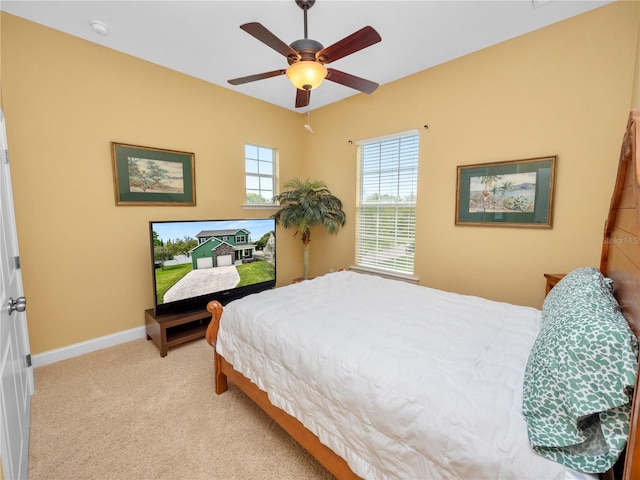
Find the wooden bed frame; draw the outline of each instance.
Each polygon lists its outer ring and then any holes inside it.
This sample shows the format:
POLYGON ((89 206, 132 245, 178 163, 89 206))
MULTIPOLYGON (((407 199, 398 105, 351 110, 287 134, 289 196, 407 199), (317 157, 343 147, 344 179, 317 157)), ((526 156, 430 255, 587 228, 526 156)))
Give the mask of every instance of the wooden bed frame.
MULTIPOLYGON (((640 109, 634 109, 630 113, 621 148, 618 171, 604 232, 600 269, 605 275, 613 279, 616 290, 616 297, 622 308, 624 315, 636 336, 640 338, 640 176, 640 109)), ((640 478, 640 432, 638 428, 638 419, 640 415, 640 383, 637 376, 633 397, 631 424, 624 465, 623 480, 632 480, 640 478)))
MULTIPOLYGON (((616 181, 608 215, 605 225, 600 270, 614 281, 616 296, 634 333, 640 338, 640 166, 640 109, 631 111, 622 144, 616 181)), ((271 403, 266 394, 215 351, 215 346, 223 307, 218 301, 212 301, 206 307, 213 316, 206 333, 206 340, 214 349, 214 370, 216 395, 227 391, 229 379, 247 395, 334 475, 340 480, 359 479, 343 459, 322 443, 317 436, 304 427, 299 421, 271 403)), ((640 480, 640 432, 638 422, 640 407, 639 383, 637 379, 634 395, 629 439, 624 463, 623 480, 640 480)), ((612 478, 612 472, 604 477, 612 478)))

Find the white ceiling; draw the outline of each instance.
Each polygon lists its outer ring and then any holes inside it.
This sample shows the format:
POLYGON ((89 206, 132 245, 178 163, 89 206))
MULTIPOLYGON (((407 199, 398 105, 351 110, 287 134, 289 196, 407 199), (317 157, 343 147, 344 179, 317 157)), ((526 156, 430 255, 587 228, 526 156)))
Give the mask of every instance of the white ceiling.
MULTIPOLYGON (((228 79, 285 68, 287 63, 284 57, 240 29, 239 24, 258 21, 287 44, 304 37, 303 12, 293 0, 186 0, 160 1, 152 0, 70 1, 0 0, 1 10, 90 41, 294 111, 295 89, 284 75, 239 86, 227 84, 228 79), (110 28, 106 36, 94 33, 90 21, 100 21, 110 28)), ((308 12, 308 37, 328 46, 368 24, 381 34, 382 42, 332 63, 333 68, 383 84, 607 4, 612 0, 500 0, 496 1, 420 0, 405 1, 401 0, 318 0, 308 12)), ((301 110, 308 111, 360 93, 352 89, 326 80, 318 89, 312 91, 310 106, 301 110)))

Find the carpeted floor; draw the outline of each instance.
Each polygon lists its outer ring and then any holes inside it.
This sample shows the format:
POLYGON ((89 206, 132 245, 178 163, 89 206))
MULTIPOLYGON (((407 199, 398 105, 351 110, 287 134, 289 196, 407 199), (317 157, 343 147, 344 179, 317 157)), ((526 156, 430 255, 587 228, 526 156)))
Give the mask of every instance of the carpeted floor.
POLYGON ((327 480, 334 478, 231 383, 228 393, 215 396, 212 375, 212 349, 203 339, 170 349, 167 357, 161 358, 156 346, 143 339, 38 368, 35 372, 35 393, 33 397, 28 478, 34 480, 112 479, 117 480, 149 479, 228 480, 234 479, 327 480))

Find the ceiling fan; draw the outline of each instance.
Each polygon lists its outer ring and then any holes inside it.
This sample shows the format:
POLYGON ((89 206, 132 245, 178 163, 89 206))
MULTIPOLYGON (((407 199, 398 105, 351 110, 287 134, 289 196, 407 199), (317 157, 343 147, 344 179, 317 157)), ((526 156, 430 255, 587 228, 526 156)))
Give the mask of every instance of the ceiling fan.
POLYGON ((304 11, 304 38, 295 41, 288 45, 278 38, 260 23, 254 22, 241 25, 240 28, 287 58, 289 64, 288 68, 227 80, 233 86, 286 74, 297 89, 295 104, 296 109, 309 105, 311 90, 317 87, 325 79, 338 83, 365 93, 372 93, 378 87, 377 83, 331 68, 323 66, 381 41, 381 37, 374 28, 367 26, 359 30, 326 48, 319 42, 308 38, 307 27, 307 12, 314 4, 316 0, 295 0, 296 4, 304 11))

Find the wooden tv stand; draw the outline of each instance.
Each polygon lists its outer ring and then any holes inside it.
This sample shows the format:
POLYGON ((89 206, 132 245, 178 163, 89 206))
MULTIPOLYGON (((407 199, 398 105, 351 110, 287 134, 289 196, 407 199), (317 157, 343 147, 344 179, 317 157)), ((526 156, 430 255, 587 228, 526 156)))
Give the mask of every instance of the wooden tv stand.
POLYGON ((211 314, 205 309, 183 313, 169 314, 156 316, 153 309, 147 309, 145 312, 145 320, 147 340, 152 340, 154 344, 159 348, 161 357, 165 357, 168 352, 168 348, 204 337, 206 332, 207 327, 211 318, 211 314))

